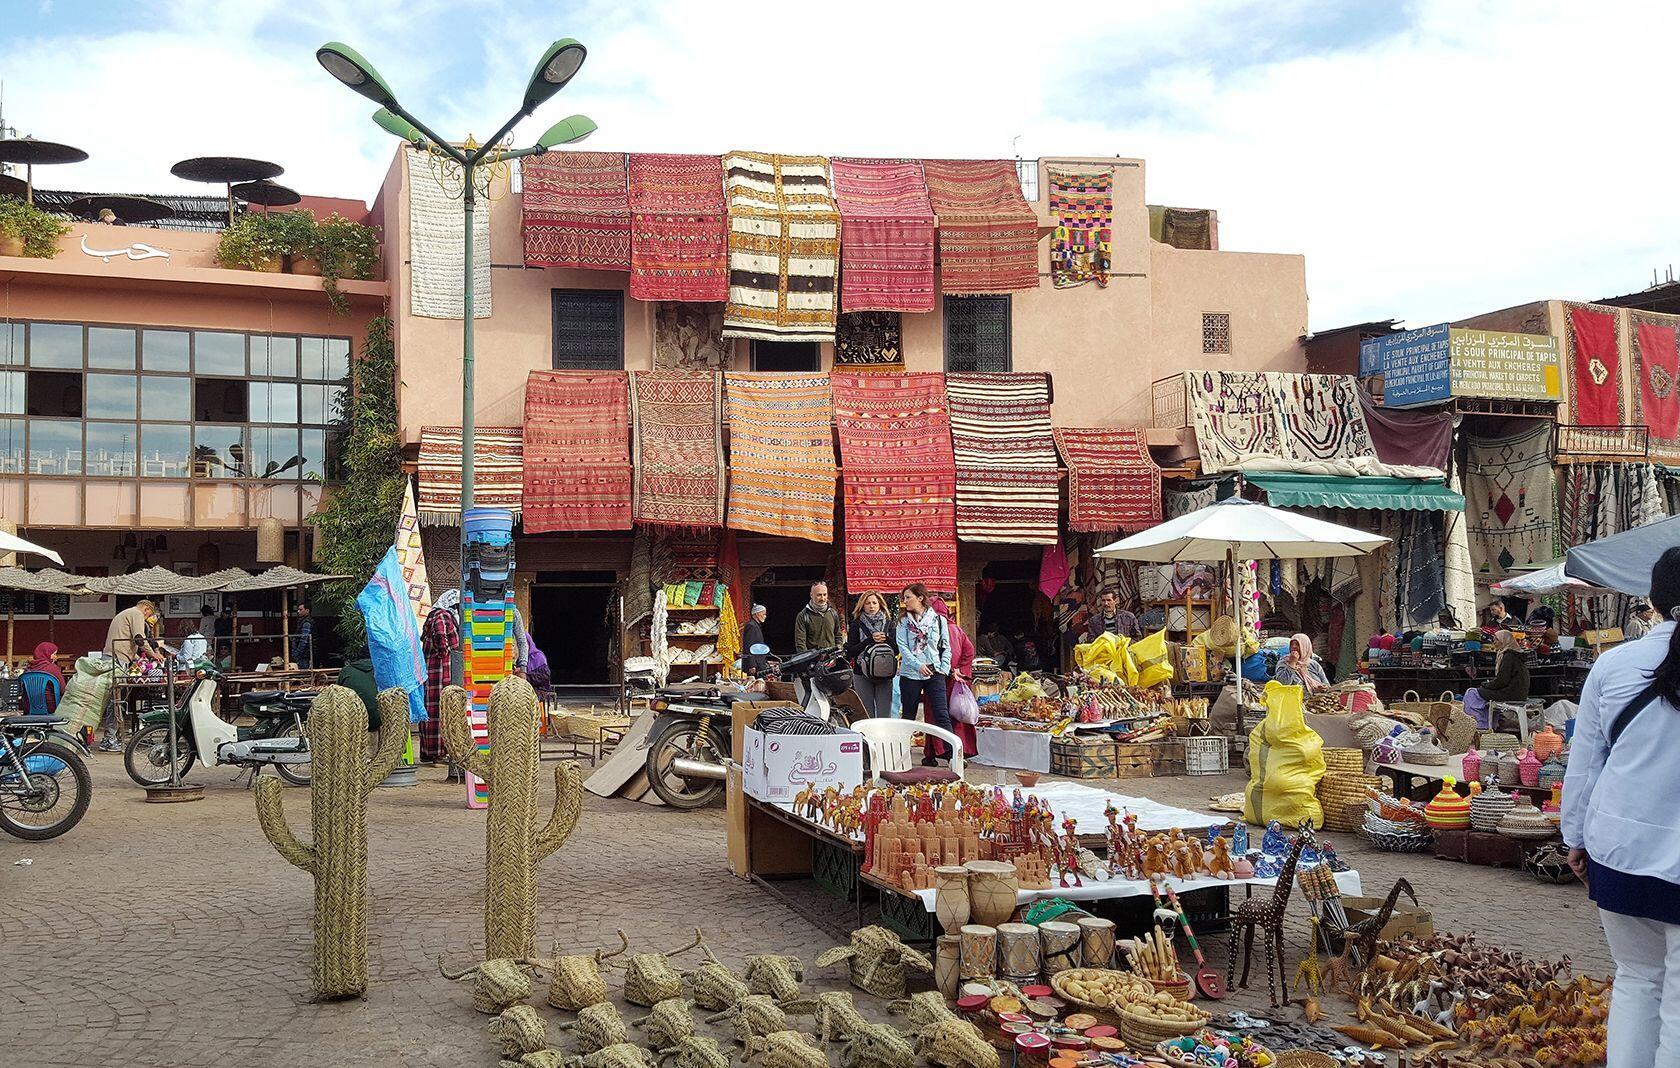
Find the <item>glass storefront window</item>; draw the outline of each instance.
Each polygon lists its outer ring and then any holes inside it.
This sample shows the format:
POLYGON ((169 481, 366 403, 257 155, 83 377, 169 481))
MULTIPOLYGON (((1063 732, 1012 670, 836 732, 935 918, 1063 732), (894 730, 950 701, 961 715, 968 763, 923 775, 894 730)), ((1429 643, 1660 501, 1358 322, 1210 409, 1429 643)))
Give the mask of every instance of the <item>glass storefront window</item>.
POLYGON ((194 336, 194 371, 199 374, 244 376, 247 372, 246 361, 246 336, 238 333, 195 331, 194 336))
POLYGON ((132 375, 89 374, 86 379, 86 404, 84 413, 89 419, 133 419, 136 415, 136 377, 132 375))
POLYGON ((82 422, 78 420, 33 419, 29 426, 29 465, 31 474, 54 475, 78 475, 82 473, 82 422))
POLYGON ((304 458, 304 465, 301 473, 303 478, 311 480, 321 480, 325 478, 326 444, 324 431, 317 429, 303 429, 300 433, 300 453, 304 458))
POLYGON ((31 323, 29 329, 29 364, 36 367, 73 368, 80 369, 83 365, 83 329, 79 324, 31 323))
POLYGON ((23 473, 25 466, 24 446, 25 442, 25 424, 23 419, 0 419, 0 473, 16 475, 23 473))
POLYGON ((191 379, 185 377, 143 376, 140 380, 140 417, 149 420, 172 420, 187 421, 191 415, 191 379))
MULTIPOLYGON (((265 372, 253 367, 253 372, 264 374, 276 378, 296 378, 298 373, 298 339, 294 337, 275 336, 267 338, 267 367, 265 372)), ((254 352, 261 339, 253 337, 252 342, 254 352)))
POLYGON ((185 425, 142 424, 140 477, 185 477, 189 472, 192 448, 190 427, 185 425))
POLYGON ((244 442, 244 428, 240 426, 199 425, 194 428, 193 468, 195 477, 213 478, 244 477, 247 473, 247 457, 244 442))
POLYGON ((349 360, 349 340, 340 338, 327 338, 325 342, 325 377, 330 381, 342 381, 348 379, 350 373, 349 360))
POLYGON ((147 329, 142 332, 142 368, 149 371, 172 371, 185 372, 190 369, 189 333, 183 331, 147 329))
POLYGON ((268 382, 251 382, 250 387, 250 418, 253 423, 278 423, 295 425, 298 421, 298 385, 290 383, 268 382))
POLYGON ((299 463, 293 460, 299 456, 299 431, 294 428, 259 426, 252 428, 252 474, 257 477, 295 480, 300 476, 299 463))
POLYGON ((300 340, 301 358, 301 379, 320 381, 327 379, 325 344, 324 339, 317 337, 305 337, 300 340))
POLYGON ((26 348, 26 324, 20 322, 0 323, 0 365, 21 365, 25 362, 26 348))
POLYGON ((89 327, 87 333, 88 367, 133 370, 136 365, 136 331, 128 328, 98 327, 89 327))
POLYGON ((18 371, 0 372, 0 414, 16 415, 24 414, 26 397, 26 382, 25 373, 18 371))
POLYGON ((137 429, 134 423, 114 423, 88 422, 86 429, 86 474, 93 476, 131 477, 136 473, 137 429))

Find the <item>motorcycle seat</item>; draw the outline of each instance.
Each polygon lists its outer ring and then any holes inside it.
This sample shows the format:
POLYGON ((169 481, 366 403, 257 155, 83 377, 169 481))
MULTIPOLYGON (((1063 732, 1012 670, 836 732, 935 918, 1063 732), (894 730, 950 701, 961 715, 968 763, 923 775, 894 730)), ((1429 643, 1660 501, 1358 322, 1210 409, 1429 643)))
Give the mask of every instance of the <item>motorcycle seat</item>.
POLYGON ((246 705, 269 703, 280 699, 285 696, 284 691, 276 690, 265 690, 257 691, 248 691, 241 696, 242 703, 246 705))
POLYGON ((48 726, 66 722, 65 718, 52 715, 13 715, 9 716, 0 716, 0 727, 17 727, 48 726))

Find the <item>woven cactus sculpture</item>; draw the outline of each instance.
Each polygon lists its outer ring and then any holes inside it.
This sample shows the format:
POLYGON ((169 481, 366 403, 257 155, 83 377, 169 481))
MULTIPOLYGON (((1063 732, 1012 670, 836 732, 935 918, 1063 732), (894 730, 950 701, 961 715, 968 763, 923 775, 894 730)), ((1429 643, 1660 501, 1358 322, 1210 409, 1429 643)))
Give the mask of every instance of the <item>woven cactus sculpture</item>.
POLYGON ((394 771, 408 740, 408 699, 401 689, 389 689, 378 697, 382 719, 376 752, 368 756, 368 713, 361 699, 348 687, 327 686, 311 705, 308 726, 312 772, 310 789, 312 840, 308 846, 299 841, 284 819, 281 784, 273 777, 259 776, 255 784, 255 809, 263 833, 283 859, 314 877, 314 948, 311 976, 316 996, 323 999, 360 997, 368 985, 367 944, 368 904, 367 853, 367 795, 394 771))
POLYGON ((490 793, 486 835, 484 927, 487 957, 529 958, 534 955, 536 920, 536 864, 560 848, 573 832, 582 809, 582 778, 573 761, 555 766, 555 802, 547 824, 539 830, 536 825, 539 705, 535 692, 525 680, 509 675, 494 685, 489 702, 487 725, 490 748, 485 754, 473 742, 467 718, 467 693, 460 687, 447 687, 442 698, 442 733, 451 761, 489 783, 490 793))

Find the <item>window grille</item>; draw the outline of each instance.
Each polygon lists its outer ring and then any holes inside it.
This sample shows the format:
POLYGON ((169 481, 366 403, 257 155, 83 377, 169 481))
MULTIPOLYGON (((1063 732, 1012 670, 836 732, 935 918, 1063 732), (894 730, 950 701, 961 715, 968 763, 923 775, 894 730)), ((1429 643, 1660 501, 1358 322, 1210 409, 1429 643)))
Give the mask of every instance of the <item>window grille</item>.
POLYGON ((944 300, 946 370, 954 372, 1002 372, 1011 370, 1011 306, 1009 296, 977 296, 947 295, 944 300))
POLYGON ((553 322, 552 367, 562 370, 616 370, 624 367, 624 322, 623 293, 613 290, 557 290, 552 292, 553 322))
POLYGON ((1215 354, 1228 355, 1231 351, 1230 314, 1221 312, 1204 312, 1202 316, 1202 354, 1215 354))

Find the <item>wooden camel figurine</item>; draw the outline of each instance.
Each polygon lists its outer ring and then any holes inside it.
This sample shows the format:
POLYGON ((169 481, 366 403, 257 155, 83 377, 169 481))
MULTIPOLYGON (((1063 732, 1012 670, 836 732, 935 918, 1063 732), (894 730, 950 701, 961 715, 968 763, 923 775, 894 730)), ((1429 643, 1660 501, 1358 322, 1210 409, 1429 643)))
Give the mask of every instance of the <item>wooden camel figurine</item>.
POLYGON ((1403 892, 1416 907, 1419 903, 1412 887, 1405 878, 1400 878, 1391 889, 1378 913, 1371 918, 1352 925, 1341 932, 1345 942, 1352 942, 1354 949, 1354 961, 1361 967, 1368 965, 1375 957, 1380 934, 1390 921, 1399 896, 1403 892))
POLYGON ((1232 916, 1228 944, 1228 964, 1227 985, 1231 986, 1235 975, 1236 941, 1240 930, 1244 934, 1242 985, 1246 989, 1252 960, 1253 945, 1256 928, 1261 931, 1265 940, 1266 969, 1271 1004, 1274 1008, 1289 1002, 1289 989, 1284 956, 1283 920, 1293 888, 1297 862, 1307 842, 1306 836, 1298 835, 1293 838, 1271 897, 1267 900, 1251 899, 1241 903, 1232 916), (1278 994, 1281 986, 1285 1000, 1280 1003, 1278 994))

